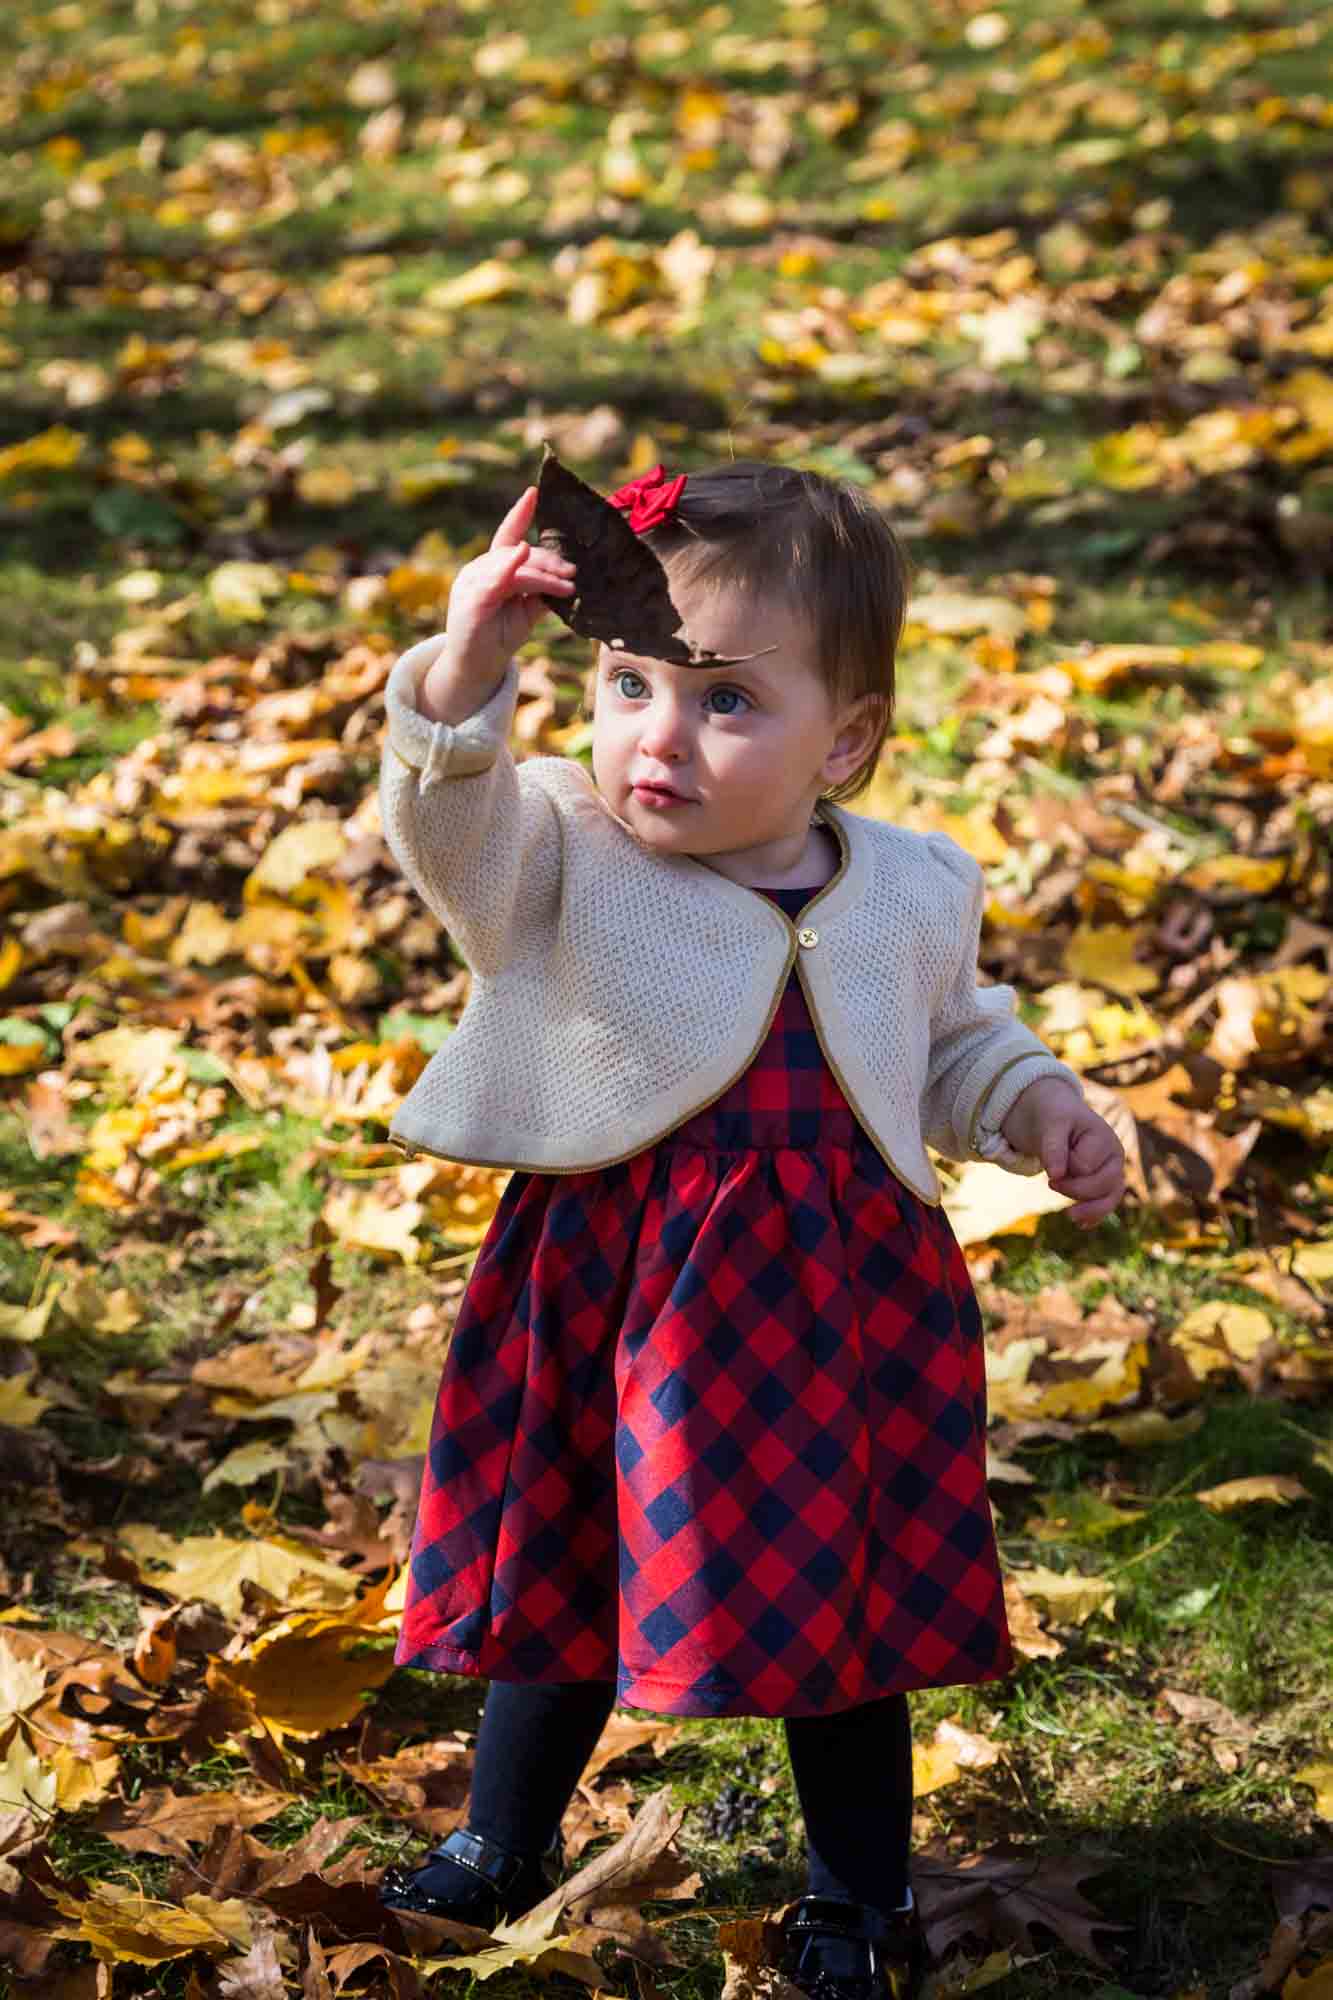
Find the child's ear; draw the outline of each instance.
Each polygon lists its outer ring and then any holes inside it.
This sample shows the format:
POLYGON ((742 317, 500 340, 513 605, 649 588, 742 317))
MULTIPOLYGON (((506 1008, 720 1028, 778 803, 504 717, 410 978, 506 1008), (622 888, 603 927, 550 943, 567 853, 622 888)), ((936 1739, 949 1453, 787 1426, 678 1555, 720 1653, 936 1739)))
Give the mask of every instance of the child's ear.
POLYGON ((885 697, 872 692, 862 696, 848 708, 826 762, 826 774, 831 782, 839 782, 866 756, 885 717, 885 697), (834 761, 840 768, 830 773, 827 766, 834 761))

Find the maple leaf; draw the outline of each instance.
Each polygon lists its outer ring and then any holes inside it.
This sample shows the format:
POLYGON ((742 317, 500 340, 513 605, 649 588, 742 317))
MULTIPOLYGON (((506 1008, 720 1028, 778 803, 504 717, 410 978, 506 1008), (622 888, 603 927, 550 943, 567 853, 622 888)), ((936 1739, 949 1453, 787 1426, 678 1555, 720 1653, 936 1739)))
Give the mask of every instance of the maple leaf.
POLYGON ((1081 1882, 1104 1871, 1108 1864, 1092 1857, 1045 1857, 1007 1841, 955 1865, 946 1865, 922 1855, 913 1863, 913 1888, 918 1897, 931 1951, 937 1959, 968 1936, 997 1939, 1034 1952, 1039 1949, 1032 1936, 1032 1925, 1044 1927, 1076 1952, 1104 1968, 1108 1963, 1093 1941, 1094 1930, 1121 1930, 1128 1927, 1105 1918, 1080 1893, 1081 1882))
POLYGON ((94 1830, 127 1851, 186 1857, 191 1843, 205 1843, 220 1824, 248 1827, 277 1816, 290 1802, 280 1793, 250 1798, 227 1790, 180 1795, 166 1787, 141 1793, 133 1802, 121 1801, 103 1808, 93 1822, 94 1830))

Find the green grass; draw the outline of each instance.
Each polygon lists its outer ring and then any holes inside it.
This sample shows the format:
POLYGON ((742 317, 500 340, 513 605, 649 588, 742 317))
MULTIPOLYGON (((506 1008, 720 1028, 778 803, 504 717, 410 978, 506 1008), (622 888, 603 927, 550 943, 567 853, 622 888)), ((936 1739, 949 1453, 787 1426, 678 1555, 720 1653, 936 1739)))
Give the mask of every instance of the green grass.
MULTIPOLYGON (((1025 671, 1097 644, 1247 640, 1265 648, 1263 667, 1142 676, 1069 703, 1076 726, 1061 751, 986 772, 976 753, 994 717, 960 705, 977 669, 972 644, 931 638, 900 659, 897 728, 918 743, 890 769, 903 801, 1005 810, 1041 793, 1073 803, 1115 773, 1201 856, 1247 847, 1247 795, 1213 772, 1174 801, 1151 796, 1181 732, 1203 715, 1233 739, 1282 729, 1329 633, 1330 573, 1293 560, 1274 533, 1275 505, 1306 469, 1275 454, 1139 492, 1102 484, 1092 447, 1140 422, 1175 436, 1199 413, 1269 405, 1305 357, 1238 322, 1221 370, 1140 322, 1173 278, 1199 287, 1181 323, 1220 320, 1208 287, 1256 258, 1283 309, 1324 296, 1328 207, 1292 193, 1292 175, 1327 176, 1326 131, 1308 106, 1327 61, 1331 23, 1276 0, 1212 11, 1147 0, 1083 9, 1016 0, 996 49, 968 41, 970 9, 842 0, 776 10, 765 0, 665 13, 635 0, 358 8, 44 3, 0 22, 8 147, 0 178, 0 450, 63 427, 83 440, 77 461, 0 474, 0 712, 74 737, 0 777, 5 822, 63 796, 96 812, 130 756, 161 735, 168 771, 196 744, 218 750, 231 710, 173 716, 118 682, 112 643, 135 629, 183 668, 230 653, 241 715, 259 651, 288 636, 314 641, 307 678, 366 635, 398 647, 436 627, 437 613, 348 605, 348 583, 408 561, 429 534, 456 567, 535 473, 540 434, 609 403, 620 422, 603 447, 567 457, 603 491, 656 457, 684 470, 747 453, 831 471, 884 498, 913 474, 928 494, 993 492, 1034 463, 1065 484, 964 535, 921 528, 916 500, 894 499, 919 591, 1002 591, 1013 572, 1055 579, 1052 625, 1023 643, 1025 671), (932 243, 958 238, 973 261, 957 283, 990 287, 995 260, 968 241, 1002 231, 1058 307, 1025 359, 979 370, 977 345, 946 315, 925 346, 895 347, 853 323, 849 346, 884 363, 869 381, 838 384, 771 347, 773 313, 840 316, 890 277, 924 289, 932 243), (716 256, 696 312, 674 328, 572 322, 569 290, 603 239, 622 259, 660 252, 691 227, 716 256), (208 578, 227 560, 270 563, 285 582, 258 624, 233 623, 209 601, 208 578), (405 119, 395 146, 368 158, 354 77, 385 63, 405 119), (494 257, 513 269, 513 297, 468 308, 428 307, 430 290, 494 257), (284 482, 276 455, 299 443, 303 470, 352 474, 348 500, 316 506, 284 482), (726 99, 713 154, 683 159, 687 91, 726 99), (445 458, 466 480, 408 503, 396 478, 445 458), (618 192, 602 167, 626 138, 643 163, 642 191, 618 192), (316 548, 336 581, 329 597, 290 586, 316 548), (899 119, 918 143, 873 165, 873 136, 899 119), (751 136, 765 117, 780 135, 771 164, 756 165, 751 136), (491 148, 474 201, 455 156, 491 148), (980 468, 940 461, 973 437, 991 440, 980 468), (158 573, 149 601, 120 594, 128 573, 158 573), (845 96, 854 116, 831 132, 819 113, 845 96), (331 399, 298 412, 282 398, 309 387, 331 399)), ((1121 1933, 1114 1979, 1139 2000, 1224 1996, 1258 1964, 1275 1919, 1263 1866, 1328 1850, 1329 1833, 1293 1772, 1333 1753, 1326 1699, 1333 1634, 1333 1483, 1328 1402, 1254 1398, 1231 1381, 1209 1389, 1195 1434, 1137 1451, 1095 1432, 1018 1447, 1036 1483, 993 1489, 1006 1561, 1115 1575, 1118 1602, 1002 1683, 916 1695, 917 1737, 951 1714, 1003 1745, 1002 1760, 918 1801, 916 1841, 957 1856, 1014 1837, 1041 1854, 1090 1853, 1105 1864, 1090 1893, 1121 1933), (1221 1700, 1256 1732, 1234 1770, 1161 1703, 1165 1688, 1221 1700), (1227 1477, 1296 1473, 1311 1500, 1214 1516, 1191 1495, 1227 1477), (1098 1534, 1098 1506, 1133 1501, 1135 1522, 1098 1534), (1031 1532, 1055 1510, 1072 1523, 1064 1541, 1031 1532)), ((164 1176, 155 1199, 124 1212, 78 1198, 78 1156, 37 1154, 14 1107, 0 1109, 0 1182, 18 1207, 75 1231, 61 1257, 0 1228, 0 1299, 24 1306, 71 1266, 144 1299, 141 1323, 111 1336, 56 1319, 34 1358, 66 1394, 42 1422, 82 1516, 108 1532, 133 1519, 178 1534, 233 1530, 244 1498, 270 1503, 289 1526, 323 1519, 317 1486, 200 1489, 207 1463, 169 1455, 142 1488, 91 1468, 153 1446, 102 1385, 117 1368, 163 1369, 281 1329, 310 1301, 316 1224, 330 1192, 373 1184, 354 1125, 251 1112, 232 1097, 220 1129, 263 1134, 254 1152, 164 1176)), ((699 1913, 654 1907, 686 1964, 652 1970, 670 2000, 716 2000, 718 1913, 774 1906, 802 1888, 800 1818, 777 1720, 684 1720, 667 1755, 627 1766, 637 1803, 663 1783, 688 1810, 680 1845, 703 1879, 699 1913)), ((1117 1299, 1163 1334, 1196 1302, 1253 1299, 1224 1254, 1268 1239, 1277 1193, 1329 1219, 1333 1148, 1267 1128, 1255 1155, 1258 1191, 1222 1205, 1230 1245, 1179 1250, 1158 1218, 1131 1209, 1086 1238, 1057 1216, 1006 1244, 998 1282, 1029 1298, 1051 1284, 1117 1299)), ((45 875, 0 857, 0 908, 19 926, 57 902, 82 903, 106 938, 162 907, 164 858, 152 798, 129 809, 133 838, 93 865, 71 831, 44 836, 45 875)), ((126 1648, 144 1598, 23 1509, 3 1538, 9 1574, 40 1617, 126 1648)), ((420 1306, 449 1310, 467 1273, 468 1247, 430 1228, 417 1266, 331 1245, 339 1327, 392 1341, 420 1306)), ((1298 896, 1217 907, 1215 932, 1243 972, 1282 942, 1293 916, 1326 921, 1327 810, 1300 779, 1283 795, 1284 837, 1314 857, 1298 896)), ((56 1068, 68 1033, 112 1027, 157 996, 60 957, 25 968, 12 1017, 42 1024, 56 1068)), ((355 1814, 375 1866, 413 1848, 402 1827, 334 1770, 353 1729, 314 1751, 309 1788, 261 1834, 282 1848, 321 1817, 355 1814)), ((483 1684, 399 1671, 374 1698, 370 1721, 412 1741, 477 1724, 483 1684)), ((171 891, 232 912, 279 813, 210 835, 171 891)), ((51 1851, 67 1875, 166 1887, 172 1864, 114 1848, 79 1813, 58 1822, 51 1851)), ((400 953, 396 938, 373 947, 381 990, 344 1022, 367 1039, 452 967, 400 953)), ((249 1764, 220 1748, 183 1767, 171 1746, 125 1745, 124 1787, 244 1783, 249 1764)), ((1002 1982, 1006 2000, 1108 1995, 1108 1975, 1056 1947, 1002 1982)), ((574 717, 588 649, 551 620, 527 651, 550 659, 563 724, 574 717)), ((375 780, 366 737, 321 805, 350 813, 375 780)), ((115 1969, 126 1993, 194 1994, 180 1965, 115 1969)), ((1327 1340, 1264 1297, 1285 1340, 1327 1340)), ((110 1102, 100 1081, 68 1114, 85 1127, 110 1102)), ((1026 894, 1052 860, 1027 849, 1015 864, 1026 894)), ((540 1983, 517 1972, 487 1987, 526 2000, 540 1983)), ((241 1422, 215 1448, 287 1431, 241 1422)), ((663 296, 651 271, 625 303, 663 296)), ((607 1985, 634 1992, 622 1959, 607 1985)))

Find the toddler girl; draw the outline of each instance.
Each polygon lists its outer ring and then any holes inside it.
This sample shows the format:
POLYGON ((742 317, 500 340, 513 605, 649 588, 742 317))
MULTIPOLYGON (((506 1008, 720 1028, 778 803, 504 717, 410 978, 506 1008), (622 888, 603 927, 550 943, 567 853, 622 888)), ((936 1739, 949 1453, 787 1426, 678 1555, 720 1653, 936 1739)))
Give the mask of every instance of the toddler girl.
POLYGON ((979 1308, 925 1147, 1047 1175, 1089 1226, 1122 1194, 1122 1149, 1067 1070, 1016 1017, 1010 988, 976 985, 983 875, 958 845, 851 812, 889 728, 908 565, 888 524, 857 489, 809 472, 743 461, 668 479, 660 466, 610 497, 663 562, 687 634, 723 660, 695 667, 600 646, 593 709, 592 778, 574 758, 509 754, 519 648, 552 595, 574 593, 573 564, 528 540, 537 489, 529 487, 453 584, 445 632, 407 649, 389 675, 380 807, 387 844, 473 973, 464 1015, 397 1110, 390 1135, 408 1150, 512 1169, 460 1306, 444 1368, 414 1539, 399 1663, 488 1678, 467 1821, 413 1869, 387 1872, 385 1903, 490 1924, 549 1893, 564 1809, 616 1703, 670 1715, 781 1715, 806 1835, 809 1885, 782 1922, 788 1974, 815 2000, 899 2000, 918 1991, 926 1955, 908 1874, 912 1781, 908 1690, 996 1680, 1013 1665, 985 1472, 985 1381, 979 1308))

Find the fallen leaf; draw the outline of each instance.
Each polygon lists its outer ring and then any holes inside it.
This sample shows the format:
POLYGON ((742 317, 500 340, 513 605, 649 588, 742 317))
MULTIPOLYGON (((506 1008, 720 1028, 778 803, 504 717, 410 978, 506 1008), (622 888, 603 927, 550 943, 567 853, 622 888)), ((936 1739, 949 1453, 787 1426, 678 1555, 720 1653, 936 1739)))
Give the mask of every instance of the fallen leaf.
POLYGON ((1262 1501, 1269 1501, 1283 1505, 1313 1497, 1297 1479, 1286 1475, 1257 1475, 1225 1482, 1212 1488, 1195 1491, 1193 1497, 1214 1511, 1227 1511, 1236 1507, 1262 1501))
POLYGON ((205 1844, 219 1825, 247 1827, 272 1819, 287 1808, 290 1799, 279 1793, 248 1797, 226 1789, 184 1795, 162 1788, 141 1793, 134 1801, 120 1801, 102 1810, 92 1823, 94 1830, 127 1851, 186 1857, 191 1844, 205 1844))
POLYGON ((99 1959, 115 1963, 127 1960, 147 1966, 202 1950, 218 1956, 232 1950, 248 1951, 254 1941, 253 1920, 240 1900, 219 1901, 202 1895, 189 1895, 179 1907, 146 1897, 137 1889, 107 1881, 91 1881, 82 1897, 52 1889, 49 1899, 70 1921, 53 1929, 54 1936, 88 1944, 99 1959))
POLYGON ((1310 1786, 1315 1791, 1315 1810, 1322 1819, 1333 1823, 1333 1762, 1324 1761, 1306 1765, 1292 1773, 1292 1782, 1310 1786))
POLYGON ((1114 1614, 1115 1590, 1109 1579, 1072 1572, 1058 1573, 1042 1566, 1027 1569, 1015 1569, 1009 1573, 1025 1595, 1043 1604, 1061 1622, 1082 1625, 1096 1611, 1110 1617, 1114 1614))
POLYGON ((938 1724, 928 1744, 913 1744, 913 1783, 915 1795, 921 1796, 954 1782, 967 1770, 987 1768, 999 1760, 1000 1747, 982 1735, 967 1730, 955 1719, 946 1719, 938 1724))
POLYGON ((1053 1859, 1005 1843, 951 1866, 925 1856, 915 1858, 912 1878, 931 1952, 937 1960, 968 1936, 999 1940, 1035 1953, 1039 1949, 1030 1933, 1033 1923, 1044 1927, 1078 1954, 1099 1965, 1108 1963, 1093 1942, 1093 1931, 1126 1929, 1104 1917, 1080 1894, 1079 1883, 1107 1868, 1106 1860, 1081 1856, 1053 1859))

